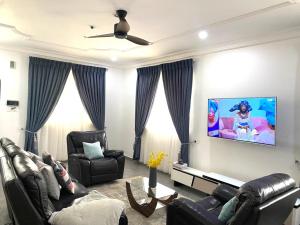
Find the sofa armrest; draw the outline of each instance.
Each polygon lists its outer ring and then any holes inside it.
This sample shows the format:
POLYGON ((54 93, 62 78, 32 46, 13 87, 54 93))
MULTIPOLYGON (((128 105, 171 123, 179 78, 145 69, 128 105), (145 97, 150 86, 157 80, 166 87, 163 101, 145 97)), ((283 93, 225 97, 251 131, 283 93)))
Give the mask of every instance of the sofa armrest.
POLYGON ((104 153, 103 153, 105 157, 108 157, 117 158, 124 155, 124 151, 118 150, 105 150, 104 153))
POLYGON ((90 167, 91 161, 82 154, 76 154, 78 153, 74 154, 69 154, 68 157, 68 168, 69 172, 72 177, 72 180, 77 180, 82 184, 85 186, 89 186, 91 185, 91 181, 90 176, 91 178, 90 167))
POLYGON ((220 221, 218 220, 217 216, 212 213, 209 212, 202 207, 198 204, 188 199, 182 198, 178 198, 180 199, 175 199, 173 203, 169 204, 167 207, 167 225, 181 225, 185 224, 194 225, 225 225, 220 221))
POLYGON ((213 196, 219 200, 223 203, 225 203, 227 202, 234 197, 235 197, 238 192, 238 190, 230 186, 225 184, 221 184, 214 190, 212 196, 213 196))
POLYGON ((72 153, 74 154, 69 154, 68 157, 70 158, 81 159, 90 160, 82 153, 72 153))

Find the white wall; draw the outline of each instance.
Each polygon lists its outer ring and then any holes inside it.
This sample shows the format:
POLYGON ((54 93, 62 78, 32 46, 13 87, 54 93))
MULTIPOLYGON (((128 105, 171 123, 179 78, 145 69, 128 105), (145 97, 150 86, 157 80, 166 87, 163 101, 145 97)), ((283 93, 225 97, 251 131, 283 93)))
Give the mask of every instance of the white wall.
POLYGON ((0 137, 4 137, 3 136, 11 138, 16 144, 23 146, 24 140, 24 133, 21 128, 25 127, 26 120, 27 106, 27 94, 28 72, 28 56, 20 53, 4 51, 0 51, 0 73, 1 85, 0 108, 0 137), (20 105, 19 111, 15 112, 7 112, 6 101, 9 100, 18 100, 20 105), (10 62, 11 60, 16 62, 16 69, 10 69, 10 62))
POLYGON ((132 149, 135 135, 134 134, 134 123, 135 107, 134 109, 135 101, 135 94, 136 74, 134 74, 132 70, 128 70, 109 69, 106 76, 106 122, 109 148, 113 149, 117 149, 124 150, 126 156, 132 157, 132 149))
MULTIPOLYGON (((300 48, 299 41, 289 41, 287 42, 256 46, 206 55, 196 59, 194 66, 194 74, 193 91, 191 111, 191 131, 190 140, 197 139, 197 144, 192 145, 190 151, 190 158, 191 166, 202 170, 216 172, 247 181, 254 178, 276 172, 282 172, 290 174, 299 181, 299 168, 296 167, 295 160, 298 154, 300 159, 300 120, 297 115, 300 113, 300 78, 299 70, 300 66, 299 57, 300 48), (207 137, 207 99, 215 97, 248 97, 251 96, 278 96, 278 104, 277 146, 273 147, 255 144, 245 143, 207 137)), ((136 80, 136 71, 133 69, 127 71, 126 78, 134 81, 133 76, 136 80)), ((134 107, 134 101, 130 101, 128 107, 134 107)), ((132 113, 124 117, 132 119, 132 113)), ((128 153, 132 157, 132 147, 128 153)), ((132 89, 135 90, 135 86, 130 85, 132 89)), ((130 126, 128 130, 134 129, 130 126)), ((131 93, 133 90, 127 90, 131 93)))
POLYGON ((191 151, 191 165, 197 168, 217 172, 244 180, 248 180, 254 178, 275 172, 282 172, 290 174, 299 180, 299 171, 296 167, 295 160, 296 143, 299 142, 299 137, 295 135, 296 124, 300 121, 295 114, 296 104, 299 100, 295 95, 300 86, 296 86, 297 77, 300 75, 298 71, 299 63, 299 50, 296 44, 292 42, 281 43, 259 46, 224 52, 205 56, 197 60, 195 64, 193 106, 192 110, 193 118, 191 122, 192 126, 191 137, 197 139, 198 143, 192 146, 191 151), (273 147, 232 141, 220 139, 209 138, 206 133, 207 99, 215 97, 246 97, 249 96, 278 96, 277 146, 273 147))

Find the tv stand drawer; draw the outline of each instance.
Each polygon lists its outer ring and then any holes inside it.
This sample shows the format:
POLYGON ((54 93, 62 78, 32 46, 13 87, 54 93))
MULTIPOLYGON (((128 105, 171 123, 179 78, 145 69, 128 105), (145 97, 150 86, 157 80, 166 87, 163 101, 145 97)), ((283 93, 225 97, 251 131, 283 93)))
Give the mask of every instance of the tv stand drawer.
POLYGON ((218 185, 219 183, 212 181, 196 177, 195 176, 194 181, 192 187, 203 192, 209 194, 210 196, 218 185))
POLYGON ((191 187, 192 185, 193 180, 193 176, 189 174, 173 169, 172 171, 171 178, 173 180, 180 183, 191 187))

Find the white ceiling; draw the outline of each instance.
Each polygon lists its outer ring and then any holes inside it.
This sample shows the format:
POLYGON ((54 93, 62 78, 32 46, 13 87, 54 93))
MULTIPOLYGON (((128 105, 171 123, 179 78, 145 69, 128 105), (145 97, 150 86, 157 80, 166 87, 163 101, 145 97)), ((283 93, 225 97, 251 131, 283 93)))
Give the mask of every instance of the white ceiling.
POLYGON ((240 41, 252 39, 300 28, 300 4, 294 4, 289 1, 279 0, 165 0, 53 0, 0 0, 0 45, 10 48, 22 48, 30 51, 69 56, 71 57, 108 65, 125 65, 139 63, 169 55, 202 50, 240 41), (125 40, 121 40, 113 38, 89 39, 82 38, 86 35, 93 35, 112 32, 114 23, 119 22, 113 15, 116 9, 126 9, 128 13, 127 20, 131 27, 130 33, 155 43, 150 46, 138 46, 125 40), (200 41, 196 33, 205 28, 209 33, 209 38, 204 41, 200 41), (110 62, 112 55, 118 58, 117 62, 110 62), (95 29, 91 30, 88 25, 94 25, 95 29))

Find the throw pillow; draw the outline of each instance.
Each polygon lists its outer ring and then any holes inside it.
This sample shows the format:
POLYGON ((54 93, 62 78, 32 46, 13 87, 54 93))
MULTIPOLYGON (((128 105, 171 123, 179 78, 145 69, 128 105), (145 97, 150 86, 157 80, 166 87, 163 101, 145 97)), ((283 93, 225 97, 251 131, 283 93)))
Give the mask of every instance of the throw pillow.
POLYGON ((60 162, 54 160, 54 159, 50 154, 46 155, 43 154, 43 159, 45 163, 51 166, 52 166, 54 173, 58 182, 62 187, 64 189, 73 194, 75 193, 75 185, 69 175, 65 168, 62 166, 60 162))
POLYGON ((75 185, 71 179, 68 173, 64 167, 59 163, 61 162, 55 161, 53 168, 54 171, 59 184, 66 190, 73 194, 75 193, 75 185))
POLYGON ((83 142, 83 147, 85 156, 89 159, 91 160, 94 159, 102 158, 104 157, 103 153, 103 149, 101 147, 100 142, 90 143, 83 142))
POLYGON ((36 161, 43 161, 43 159, 39 156, 35 154, 28 151, 26 151, 22 149, 21 148, 20 153, 25 155, 29 157, 30 159, 36 163, 38 162, 36 161))
POLYGON ((56 178, 52 167, 38 160, 36 163, 37 167, 38 165, 39 170, 44 177, 47 185, 48 195, 54 199, 59 200, 60 194, 60 187, 56 178))
POLYGON ((234 216, 237 205, 239 201, 237 197, 234 197, 230 200, 223 206, 221 211, 218 217, 218 219, 224 223, 226 223, 234 216))
POLYGON ((37 165, 28 157, 21 154, 17 154, 13 159, 14 168, 15 168, 18 175, 21 179, 28 194, 33 204, 42 217, 48 219, 55 210, 53 205, 49 199, 47 191, 47 186, 45 180, 43 176, 39 171, 37 165))

